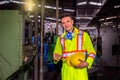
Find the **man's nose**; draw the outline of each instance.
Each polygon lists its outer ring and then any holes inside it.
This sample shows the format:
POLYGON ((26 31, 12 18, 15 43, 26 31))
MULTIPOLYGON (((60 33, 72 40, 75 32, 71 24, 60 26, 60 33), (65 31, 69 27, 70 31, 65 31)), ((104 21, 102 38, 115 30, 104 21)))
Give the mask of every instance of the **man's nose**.
POLYGON ((65 23, 65 27, 66 26, 69 24, 65 23))

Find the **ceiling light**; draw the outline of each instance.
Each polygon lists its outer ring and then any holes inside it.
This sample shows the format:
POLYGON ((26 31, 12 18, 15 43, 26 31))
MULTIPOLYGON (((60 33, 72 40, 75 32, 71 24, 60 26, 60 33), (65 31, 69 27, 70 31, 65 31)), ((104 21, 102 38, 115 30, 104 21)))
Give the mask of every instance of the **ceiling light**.
POLYGON ((1 1, 0 4, 10 3, 9 2, 9 1, 1 1))
MULTIPOLYGON (((57 9, 56 7, 50 6, 45 6, 45 8, 52 9, 57 9)), ((63 8, 58 8, 58 9, 62 9, 63 8)))
POLYGON ((87 4, 87 2, 80 2, 76 4, 78 6, 87 4))
POLYGON ((32 22, 35 22, 33 19, 32 22))
POLYGON ((104 21, 106 19, 99 19, 99 21, 104 21))
POLYGON ((38 22, 40 22, 40 19, 38 19, 38 22))
POLYGON ((108 17, 104 19, 103 18, 101 19, 98 20, 101 21, 113 19, 117 18, 117 16, 110 16, 112 17, 108 17))
POLYGON ((106 20, 111 19, 118 18, 115 16, 110 17, 106 18, 106 20))
POLYGON ((33 15, 28 16, 31 18, 32 18, 35 16, 33 15))
POLYGON ((114 8, 120 8, 120 5, 116 5, 118 6, 114 6, 114 8))
POLYGON ((33 9, 34 4, 33 4, 32 0, 26 0, 25 3, 25 10, 28 11, 32 11, 33 9))
POLYGON ((25 4, 25 2, 15 1, 16 0, 11 0, 11 2, 19 4, 25 4))
POLYGON ((94 2, 89 2, 89 4, 98 6, 102 6, 104 4, 100 3, 94 2))
POLYGON ((41 16, 38 16, 39 19, 41 16))
POLYGON ((41 5, 38 5, 38 7, 41 7, 41 5))
MULTIPOLYGON (((46 4, 45 8, 52 9, 56 9, 58 8, 51 6, 47 6, 46 4)), ((41 7, 41 5, 38 5, 38 7, 41 7)), ((58 9, 63 9, 59 7, 58 9)))
MULTIPOLYGON (((56 20, 58 19, 50 17, 46 17, 46 19, 53 20, 57 21, 56 20)), ((60 21, 60 19, 57 20, 60 21)))
POLYGON ((76 19, 90 19, 90 20, 94 18, 92 17, 76 17, 76 19))
POLYGON ((115 25, 112 26, 115 27, 115 25))
POLYGON ((62 9, 65 11, 71 12, 75 12, 75 10, 69 9, 62 9))

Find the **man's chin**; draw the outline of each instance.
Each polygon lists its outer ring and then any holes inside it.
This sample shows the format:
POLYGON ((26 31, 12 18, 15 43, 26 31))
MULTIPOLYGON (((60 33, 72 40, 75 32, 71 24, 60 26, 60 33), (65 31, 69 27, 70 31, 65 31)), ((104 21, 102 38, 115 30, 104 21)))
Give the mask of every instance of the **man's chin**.
POLYGON ((68 29, 64 29, 68 32, 71 30, 68 29))

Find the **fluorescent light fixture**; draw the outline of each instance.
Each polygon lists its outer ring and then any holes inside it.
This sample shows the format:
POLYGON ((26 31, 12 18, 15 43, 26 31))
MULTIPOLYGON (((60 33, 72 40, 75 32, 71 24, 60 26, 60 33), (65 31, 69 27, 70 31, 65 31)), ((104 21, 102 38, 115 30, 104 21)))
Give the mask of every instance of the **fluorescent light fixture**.
POLYGON ((41 5, 38 5, 38 7, 41 7, 41 5))
POLYGON ((76 19, 90 19, 90 20, 94 18, 92 17, 76 17, 76 19))
POLYGON ((11 1, 11 2, 19 4, 25 4, 25 2, 15 1, 11 1))
POLYGON ((103 25, 108 25, 114 22, 111 21, 109 22, 104 22, 103 25))
POLYGON ((118 6, 114 6, 114 8, 120 8, 120 5, 116 5, 118 6))
POLYGON ((39 22, 42 20, 38 19, 38 23, 39 22))
POLYGON ((104 21, 106 19, 99 19, 99 21, 104 21))
POLYGON ((1 1, 0 4, 10 3, 9 2, 9 1, 1 1))
POLYGON ((45 19, 56 20, 56 18, 49 17, 45 17, 47 18, 45 19))
POLYGON ((94 2, 89 2, 89 4, 98 6, 102 6, 104 4, 100 3, 94 2))
MULTIPOLYGON (((50 17, 46 17, 46 19, 53 20, 57 21, 56 20, 58 19, 50 17)), ((57 20, 60 21, 60 19, 57 20)))
POLYGON ((35 22, 33 19, 32 22, 35 22))
POLYGON ((45 6, 45 8, 52 8, 52 6, 45 6))
MULTIPOLYGON (((52 9, 57 9, 56 7, 50 6, 45 6, 45 8, 52 9)), ((41 7, 41 5, 38 5, 38 7, 41 7)), ((58 9, 59 9, 63 9, 59 7, 58 9)))
POLYGON ((35 16, 33 15, 28 16, 31 18, 32 18, 35 16))
POLYGON ((75 10, 69 9, 62 9, 65 11, 71 12, 75 12, 75 10))
POLYGON ((110 17, 106 18, 106 20, 111 19, 118 18, 115 16, 110 17))
POLYGON ((110 16, 112 17, 108 17, 104 19, 103 18, 101 19, 98 20, 100 21, 108 20, 113 19, 118 17, 116 16, 110 16))
MULTIPOLYGON (((31 18, 32 18, 35 16, 33 15, 28 16, 31 18)), ((38 16, 39 19, 41 16, 38 16)))
POLYGON ((87 4, 87 2, 80 2, 76 4, 78 6, 87 4))
POLYGON ((39 19, 41 16, 38 16, 39 19))

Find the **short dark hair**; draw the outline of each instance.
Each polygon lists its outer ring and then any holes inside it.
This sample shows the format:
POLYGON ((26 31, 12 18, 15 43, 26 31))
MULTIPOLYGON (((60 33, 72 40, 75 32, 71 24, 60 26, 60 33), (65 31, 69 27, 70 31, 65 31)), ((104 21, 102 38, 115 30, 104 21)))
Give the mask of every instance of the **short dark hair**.
POLYGON ((61 19, 65 17, 71 17, 69 18, 73 19, 72 15, 68 13, 63 13, 62 15, 61 13, 60 19, 61 19))

